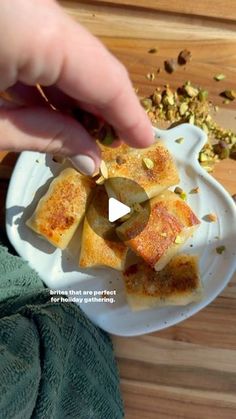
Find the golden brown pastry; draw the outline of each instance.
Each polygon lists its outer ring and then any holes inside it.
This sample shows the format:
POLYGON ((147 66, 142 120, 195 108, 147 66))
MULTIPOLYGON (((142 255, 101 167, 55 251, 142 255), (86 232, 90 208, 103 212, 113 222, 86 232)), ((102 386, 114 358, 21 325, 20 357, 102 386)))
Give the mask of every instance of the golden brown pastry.
POLYGON ((118 235, 136 254, 144 259, 149 265, 157 270, 161 270, 179 250, 185 242, 194 232, 200 222, 189 206, 176 194, 170 191, 166 191, 160 195, 150 200, 150 203, 145 203, 143 211, 134 213, 129 219, 116 229, 118 235), (147 212, 150 207, 150 214, 148 220, 145 226, 145 220, 147 220, 147 212))
POLYGON ((149 148, 143 149, 135 149, 125 146, 118 147, 115 151, 103 151, 103 156, 108 172, 108 178, 105 183, 109 196, 115 197, 125 204, 130 205, 137 202, 140 203, 159 194, 170 186, 179 183, 179 178, 177 169, 169 152, 161 142, 157 142, 149 148), (133 187, 132 182, 129 184, 123 182, 121 178, 129 179, 137 183, 146 193, 140 193, 133 187))
POLYGON ((83 176, 73 168, 66 168, 51 183, 47 192, 40 200, 33 214, 26 223, 34 231, 42 236, 55 246, 64 249, 66 248, 84 215, 88 199, 91 191, 94 186, 94 182, 91 178, 83 176))
POLYGON ((104 187, 101 186, 96 188, 95 194, 88 208, 84 222, 83 228, 79 266, 84 268, 102 266, 108 266, 118 270, 123 270, 126 256, 128 248, 119 239, 116 234, 114 226, 108 221, 108 197, 104 187))
POLYGON ((183 306, 201 299, 203 290, 199 274, 197 257, 184 254, 181 254, 173 258, 163 270, 157 272, 142 261, 127 268, 123 275, 128 303, 133 310, 141 310, 151 308, 157 306, 166 306, 170 305, 183 306))
POLYGON ((130 150, 132 150, 127 144, 123 143, 117 147, 112 147, 103 145, 101 142, 97 142, 98 145, 101 151, 101 159, 105 161, 105 162, 116 159, 116 157, 120 155, 120 156, 125 154, 126 153, 130 150))

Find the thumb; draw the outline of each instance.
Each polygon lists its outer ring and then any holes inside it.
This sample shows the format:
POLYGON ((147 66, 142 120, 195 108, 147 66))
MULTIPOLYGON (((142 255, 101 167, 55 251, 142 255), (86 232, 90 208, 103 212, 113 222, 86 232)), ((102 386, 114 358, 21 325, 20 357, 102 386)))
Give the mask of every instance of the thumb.
POLYGON ((98 169, 100 162, 100 152, 95 142, 81 125, 71 117, 50 109, 39 107, 32 108, 0 109, 0 150, 9 150, 16 151, 29 150, 69 156, 72 157, 72 161, 82 173, 89 175, 93 175, 98 169))

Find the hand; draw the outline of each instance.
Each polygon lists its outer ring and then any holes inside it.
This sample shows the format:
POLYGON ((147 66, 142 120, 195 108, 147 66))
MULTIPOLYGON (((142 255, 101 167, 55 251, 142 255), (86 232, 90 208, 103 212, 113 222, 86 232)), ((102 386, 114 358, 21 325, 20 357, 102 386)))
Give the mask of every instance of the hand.
POLYGON ((135 147, 149 146, 153 141, 153 134, 151 125, 135 94, 127 73, 123 65, 93 36, 84 28, 68 17, 54 0, 1 0, 0 11, 0 91, 8 90, 9 94, 19 101, 19 105, 0 108, 0 149, 23 150, 34 150, 76 157, 79 169, 86 174, 93 174, 100 164, 99 151, 95 142, 81 125, 63 111, 63 106, 60 111, 52 110, 37 92, 34 86, 38 84, 47 87, 48 95, 60 97, 60 103, 66 103, 74 100, 82 107, 102 116, 110 124, 114 127, 118 135, 129 145, 135 147))

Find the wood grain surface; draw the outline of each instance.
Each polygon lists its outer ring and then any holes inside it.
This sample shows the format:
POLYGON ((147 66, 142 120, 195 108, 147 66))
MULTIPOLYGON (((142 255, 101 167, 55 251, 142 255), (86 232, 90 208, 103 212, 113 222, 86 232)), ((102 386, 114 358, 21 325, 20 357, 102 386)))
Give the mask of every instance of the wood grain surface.
MULTIPOLYGON (((210 98, 221 107, 216 119, 226 128, 236 129, 236 106, 234 102, 224 106, 219 94, 222 90, 236 88, 236 3, 232 0, 186 1, 125 0, 115 1, 61 1, 66 11, 101 39, 106 45, 127 67, 134 85, 138 89, 141 96, 149 94, 158 86, 163 86, 166 82, 175 88, 187 79, 209 90, 210 98), (163 60, 176 56, 183 47, 191 50, 193 58, 190 64, 170 75, 163 70, 163 60), (155 71, 159 66, 162 70, 152 83, 145 78, 147 72, 155 71), (213 76, 218 73, 224 73, 226 77, 225 81, 219 82, 214 81, 213 76), (153 47, 157 48, 157 54, 149 54, 148 50, 153 47)), ((236 417, 236 276, 219 297, 201 312, 178 325, 156 333, 134 338, 113 337, 114 346, 121 378, 121 388, 124 399, 126 419, 200 419, 232 419, 236 417)), ((236 162, 231 160, 225 160, 217 165, 213 174, 231 194, 236 193, 236 162)), ((1 209, 0 214, 0 227, 4 224, 3 208, 7 182, 16 157, 2 154, 0 190, 1 209)))
MULTIPOLYGON (((236 19, 236 3, 231 0, 225 0, 224 2, 221 0, 207 0, 209 1, 201 0, 196 1, 194 0, 185 1, 187 0, 168 0, 170 1, 162 0, 114 0, 106 0, 102 1, 98 0, 94 0, 92 3, 95 5, 107 4, 120 6, 129 6, 133 8, 141 8, 156 11, 161 11, 180 14, 193 15, 205 17, 211 17, 219 19, 225 19, 232 20, 236 19)), ((89 3, 85 0, 78 3, 89 3)))
MULTIPOLYGON (((232 12, 232 20, 227 20, 224 14, 219 13, 220 19, 212 18, 206 15, 203 17, 189 16, 183 13, 170 13, 166 10, 159 11, 152 8, 149 1, 145 2, 147 7, 133 7, 129 5, 122 5, 120 1, 115 1, 111 3, 96 1, 83 1, 61 0, 60 2, 68 13, 88 28, 93 33, 101 37, 101 36, 131 39, 143 39, 190 40, 209 40, 211 39, 236 40, 236 14, 232 12)), ((186 4, 192 4, 192 9, 197 2, 192 1, 186 1, 186 4)), ((234 1, 228 0, 233 5, 234 1)), ((174 3, 178 4, 178 0, 174 3)))

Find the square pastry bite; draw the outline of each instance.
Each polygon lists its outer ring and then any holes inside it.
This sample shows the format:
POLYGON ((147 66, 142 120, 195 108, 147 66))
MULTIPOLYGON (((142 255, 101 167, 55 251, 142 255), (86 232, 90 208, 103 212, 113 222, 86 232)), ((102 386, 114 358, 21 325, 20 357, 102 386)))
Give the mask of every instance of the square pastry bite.
POLYGON ((66 248, 82 219, 84 215, 89 196, 95 184, 92 179, 82 175, 73 168, 66 168, 52 181, 47 192, 40 200, 32 216, 26 222, 27 226, 42 236, 55 246, 62 249, 66 248))
POLYGON ((102 266, 108 266, 118 270, 123 270, 128 249, 126 245, 122 243, 116 234, 115 227, 108 219, 108 197, 104 187, 101 186, 96 188, 95 194, 88 208, 84 221, 82 236, 80 257, 79 262, 79 266, 83 268, 102 266))
POLYGON ((133 150, 125 143, 123 143, 116 147, 107 146, 98 141, 97 140, 97 144, 100 149, 101 153, 101 159, 105 161, 106 162, 116 159, 117 156, 124 156, 129 150, 133 150))
POLYGON ((109 196, 113 196, 125 204, 130 205, 142 202, 159 194, 170 186, 179 183, 179 178, 177 169, 171 156, 168 150, 162 143, 157 141, 154 145, 145 149, 135 149, 123 145, 115 149, 115 153, 105 149, 102 153, 105 162, 107 174, 107 178, 105 185, 109 196), (133 181, 129 183, 122 180, 124 178, 133 181), (139 187, 135 189, 134 181, 139 187))
POLYGON ((174 257, 166 266, 163 270, 157 272, 149 266, 143 261, 128 267, 123 274, 123 278, 125 283, 126 295, 128 303, 132 310, 136 311, 151 308, 157 306, 161 307, 170 305, 183 306, 193 302, 200 301, 203 289, 199 275, 198 266, 198 257, 185 254, 181 254, 174 257))
POLYGON ((145 203, 142 210, 138 212, 134 212, 129 219, 116 229, 118 235, 125 243, 128 246, 149 265, 157 271, 161 270, 180 249, 188 238, 194 233, 200 222, 189 206, 176 194, 170 191, 165 191, 160 195, 145 203))

